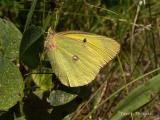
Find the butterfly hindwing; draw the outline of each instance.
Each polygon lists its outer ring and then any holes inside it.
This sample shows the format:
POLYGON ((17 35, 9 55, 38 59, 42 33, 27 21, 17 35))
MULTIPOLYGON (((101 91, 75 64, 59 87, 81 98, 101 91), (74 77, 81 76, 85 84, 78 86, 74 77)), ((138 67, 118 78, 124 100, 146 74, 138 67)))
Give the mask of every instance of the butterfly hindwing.
POLYGON ((101 68, 102 67, 108 62, 118 53, 119 49, 119 44, 113 40, 109 38, 102 36, 80 32, 62 32, 60 33, 56 33, 53 37, 52 39, 48 40, 50 46, 48 51, 48 55, 55 73, 63 84, 67 86, 73 87, 85 85, 91 82, 96 76, 101 68))

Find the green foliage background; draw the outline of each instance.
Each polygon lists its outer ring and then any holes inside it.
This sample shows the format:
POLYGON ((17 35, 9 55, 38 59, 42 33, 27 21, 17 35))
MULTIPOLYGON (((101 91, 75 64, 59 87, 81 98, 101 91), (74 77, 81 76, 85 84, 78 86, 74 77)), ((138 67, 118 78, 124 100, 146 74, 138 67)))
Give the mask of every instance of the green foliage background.
MULTIPOLYGON (((26 53, 27 57, 24 57, 23 62, 27 61, 33 61, 33 63, 28 63, 29 69, 19 67, 25 82, 24 99, 11 108, 10 108, 8 112, 0 112, 0 119, 5 120, 26 120, 57 120, 62 119, 69 120, 94 119, 92 120, 101 119, 103 120, 111 118, 114 114, 116 119, 122 119, 123 114, 117 117, 117 109, 122 108, 126 110, 125 108, 129 103, 133 103, 139 107, 135 108, 130 106, 128 111, 122 111, 128 115, 125 119, 133 119, 137 120, 146 119, 150 120, 160 118, 159 110, 160 106, 159 86, 157 84, 160 77, 154 79, 158 80, 151 83, 146 82, 159 73, 160 57, 160 8, 159 10, 160 0, 37 0, 0 0, 0 17, 13 22, 23 34, 22 41, 29 39, 31 40, 26 43, 30 48, 25 51, 23 46, 19 51, 26 53), (44 31, 46 31, 50 25, 57 31, 55 32, 71 30, 77 30, 89 32, 107 36, 117 40, 121 45, 121 50, 117 58, 112 63, 107 65, 107 67, 103 69, 94 82, 90 85, 78 88, 68 88, 62 85, 58 82, 51 83, 51 76, 45 75, 34 76, 25 77, 34 71, 30 64, 38 65, 35 71, 46 72, 52 72, 45 68, 48 67, 48 62, 44 61, 44 57, 42 54, 41 58, 37 58, 33 59, 33 48, 36 53, 36 58, 41 53, 43 39, 46 35, 44 31), (54 105, 54 99, 51 107, 47 102, 47 98, 51 90, 58 90, 57 94, 52 97, 59 96, 61 100, 64 95, 65 99, 70 95, 65 93, 65 92, 72 93, 72 98, 68 98, 61 106, 54 105), (134 100, 137 94, 142 98, 145 98, 135 102, 134 100), (133 100, 128 102, 128 99, 124 98, 129 95, 133 100), (45 78, 50 82, 42 82, 45 78), (146 88, 152 90, 146 93, 146 88), (60 94, 59 90, 66 91, 60 94), (156 92, 152 91, 154 87, 156 88, 156 92), (36 80, 41 77, 41 82, 36 80), (143 115, 143 113, 147 113, 150 115, 143 115), (132 80, 136 80, 131 85, 132 80), (134 88, 136 92, 131 92, 134 88), (73 97, 76 93, 78 97, 73 97), (40 44, 41 51, 38 49, 40 44), (151 87, 145 83, 151 84, 151 87), (142 96, 144 92, 146 96, 142 96), (117 105, 122 106, 116 108, 117 105), (136 112, 140 113, 137 116, 136 112), (138 85, 140 88, 136 89, 138 85), (121 104, 118 103, 123 100, 121 104), (42 59, 39 61, 36 59, 42 59)), ((0 45, 0 51, 1 49, 1 43, 0 45)))

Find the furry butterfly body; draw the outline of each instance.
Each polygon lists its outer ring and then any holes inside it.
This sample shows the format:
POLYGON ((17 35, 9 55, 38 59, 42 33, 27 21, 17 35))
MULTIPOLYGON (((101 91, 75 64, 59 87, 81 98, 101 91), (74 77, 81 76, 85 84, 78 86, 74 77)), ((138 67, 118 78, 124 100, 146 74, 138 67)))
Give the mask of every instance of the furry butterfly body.
POLYGON ((116 56, 120 48, 120 45, 114 40, 110 38, 108 38, 104 36, 94 34, 83 32, 78 32, 74 31, 55 33, 49 27, 46 44, 47 50, 48 48, 47 53, 53 69, 53 71, 57 76, 60 79, 61 83, 67 86, 74 87, 82 86, 87 84, 94 80, 96 76, 102 67, 116 56))

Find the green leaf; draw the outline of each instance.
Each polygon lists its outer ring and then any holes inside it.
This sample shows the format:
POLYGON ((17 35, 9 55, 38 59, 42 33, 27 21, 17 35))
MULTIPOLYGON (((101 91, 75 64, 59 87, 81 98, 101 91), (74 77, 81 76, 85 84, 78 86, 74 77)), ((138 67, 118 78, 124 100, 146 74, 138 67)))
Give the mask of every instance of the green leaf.
POLYGON ((34 70, 32 71, 32 75, 31 75, 33 80, 38 87, 40 87, 40 89, 44 91, 49 90, 51 90, 52 86, 53 88, 52 78, 52 74, 46 74, 48 73, 52 73, 52 70, 50 69, 44 69, 42 70, 34 70))
POLYGON ((5 57, 6 58, 13 60, 13 59, 17 59, 19 56, 19 52, 20 42, 22 38, 22 36, 21 32, 17 29, 15 25, 9 21, 5 20, 0 18, 0 32, 1 30, 0 35, 0 55, 5 57))
POLYGON ((49 98, 46 100, 51 104, 49 105, 56 106, 57 106, 65 104, 71 101, 77 97, 77 95, 75 94, 68 93, 64 91, 58 90, 53 90, 50 94, 49 98))
POLYGON ((6 111, 13 106, 19 101, 21 100, 23 96, 23 92, 24 86, 23 79, 19 70, 16 65, 15 65, 6 59, 0 59, 0 110, 2 111, 6 111))
POLYGON ((44 94, 44 90, 40 89, 36 89, 33 93, 41 100, 43 100, 44 94))
POLYGON ((40 54, 43 50, 43 39, 44 41, 43 36, 44 32, 42 28, 41 27, 31 26, 31 27, 27 29, 23 35, 23 36, 20 47, 20 60, 29 67, 32 68, 36 68, 40 61, 40 54))
POLYGON ((119 103, 113 112, 114 113, 111 118, 110 120, 118 120, 122 119, 125 115, 125 113, 131 113, 133 112, 147 103, 153 99, 154 95, 156 96, 156 93, 160 92, 160 74, 156 76, 151 79, 142 85, 141 85, 137 88, 136 88, 125 98, 119 103))
POLYGON ((0 116, 4 114, 6 112, 3 111, 2 113, 0 110, 0 116))
POLYGON ((20 116, 22 117, 15 118, 14 120, 26 120, 25 116, 20 116))
POLYGON ((70 114, 69 114, 62 119, 64 120, 71 120, 73 118, 74 112, 70 114))

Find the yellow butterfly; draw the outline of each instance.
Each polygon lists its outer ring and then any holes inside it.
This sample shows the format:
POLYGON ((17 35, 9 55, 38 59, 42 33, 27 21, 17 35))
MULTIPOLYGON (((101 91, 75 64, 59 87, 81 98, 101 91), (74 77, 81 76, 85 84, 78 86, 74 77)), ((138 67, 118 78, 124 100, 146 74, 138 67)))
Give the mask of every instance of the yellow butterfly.
POLYGON ((53 72, 57 75, 61 82, 63 84, 67 86, 74 87, 82 86, 87 84, 94 80, 96 76, 102 67, 116 56, 120 49, 120 45, 114 40, 110 38, 103 36, 89 33, 76 31, 63 32, 55 33, 50 27, 48 30, 48 34, 46 40, 47 53, 52 66, 53 72))

